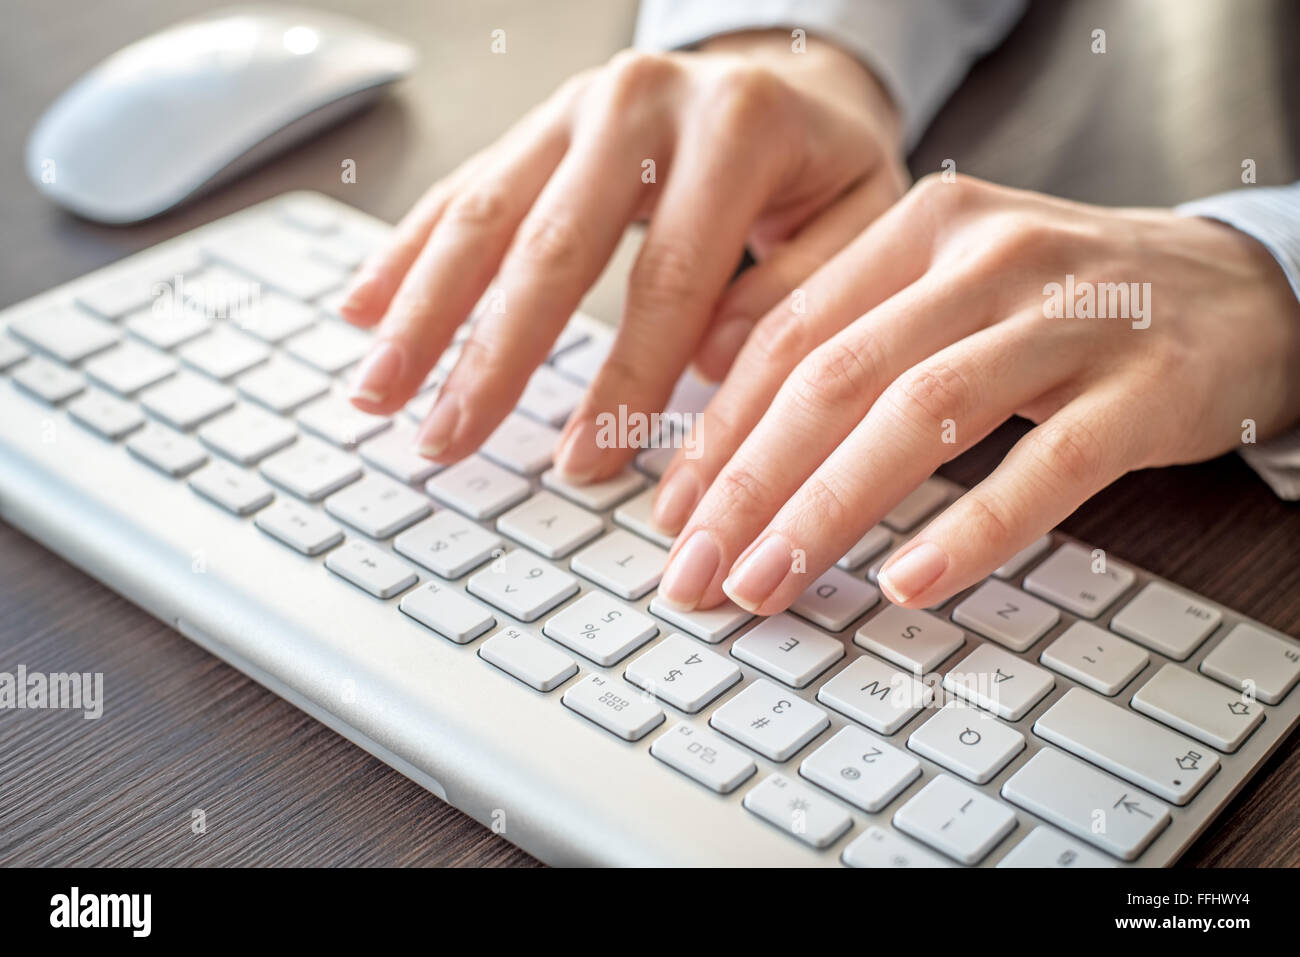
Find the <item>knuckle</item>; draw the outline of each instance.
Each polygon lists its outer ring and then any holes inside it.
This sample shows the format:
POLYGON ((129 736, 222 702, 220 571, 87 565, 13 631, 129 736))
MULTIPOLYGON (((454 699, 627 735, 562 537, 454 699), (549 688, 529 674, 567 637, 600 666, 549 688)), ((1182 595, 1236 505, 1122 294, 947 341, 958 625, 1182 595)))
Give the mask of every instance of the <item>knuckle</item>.
POLYGON ((768 365, 774 365, 787 360, 789 356, 802 355, 807 351, 807 325, 803 317, 789 309, 781 309, 770 313, 758 321, 747 339, 746 347, 754 350, 758 358, 768 365))
POLYGON ((692 302, 699 294, 699 258, 690 244, 681 241, 647 240, 633 266, 629 279, 629 300, 643 308, 660 306, 675 307, 685 302, 692 302))
POLYGON ((912 369, 897 380, 890 388, 892 405, 905 417, 914 421, 920 417, 928 426, 936 427, 946 419, 958 420, 972 407, 973 389, 967 377, 951 362, 935 361, 912 369))
POLYGON ((804 514, 815 515, 818 526, 822 528, 838 529, 860 520, 860 514, 856 514, 846 494, 824 475, 819 472, 812 475, 805 483, 800 492, 801 497, 805 499, 807 507, 802 510, 804 514))
POLYGON ((520 228, 511 257, 517 265, 522 265, 544 276, 568 273, 585 261, 586 244, 582 232, 573 220, 552 216, 531 216, 520 228))
POLYGON ((781 112, 788 101, 788 89, 783 81, 769 70, 750 64, 741 64, 725 70, 714 83, 709 95, 716 124, 729 132, 751 132, 770 124, 773 118, 781 112))
POLYGON ((858 343, 833 340, 819 347, 798 365, 794 382, 794 396, 804 407, 817 412, 856 402, 869 395, 878 379, 878 373, 881 363, 873 337, 865 337, 858 343))
POLYGON ((677 76, 680 68, 676 60, 669 55, 638 50, 623 50, 611 58, 606 69, 610 95, 615 104, 636 102, 652 92, 661 88, 677 76))
POLYGON ((972 540, 990 545, 1012 541, 1014 526, 1007 507, 987 493, 976 491, 966 494, 962 501, 962 515, 959 524, 972 540))
POLYGON ((449 225, 473 229, 488 229, 501 224, 505 218, 509 203, 507 197, 501 189, 493 185, 483 185, 465 190, 449 201, 443 215, 449 225))
POLYGON ((723 508, 728 515, 748 515, 763 514, 776 508, 777 502, 772 495, 770 485, 744 465, 730 465, 722 471, 714 485, 717 495, 714 501, 724 503, 723 508))
POLYGON ((1103 461, 1103 445, 1093 430, 1081 422, 1055 423, 1050 421, 1039 428, 1034 447, 1036 458, 1048 475, 1069 487, 1091 484, 1097 476, 1103 461))

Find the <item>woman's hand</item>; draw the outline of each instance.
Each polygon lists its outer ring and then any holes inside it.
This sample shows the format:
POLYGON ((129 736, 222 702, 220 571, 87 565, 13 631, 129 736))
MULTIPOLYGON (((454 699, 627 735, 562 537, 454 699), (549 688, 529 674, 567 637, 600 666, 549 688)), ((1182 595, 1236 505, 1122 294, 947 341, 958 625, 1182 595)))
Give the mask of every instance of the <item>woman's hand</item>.
POLYGON ((1201 460, 1239 446, 1251 419, 1261 440, 1300 419, 1300 305, 1279 266, 1258 242, 1222 224, 1159 210, 1096 208, 962 178, 949 182, 932 175, 804 284, 804 315, 782 303, 762 318, 698 426, 696 461, 678 453, 659 489, 654 517, 668 532, 680 529, 659 593, 682 607, 711 607, 727 596, 760 615, 781 612, 915 486, 1015 413, 1037 422, 994 471, 894 553, 878 575, 883 592, 895 604, 926 608, 979 581, 1127 470, 1201 460), (1084 318, 1087 290, 1094 294, 1093 318, 1084 318))
POLYGON ((449 462, 474 450, 515 405, 530 375, 602 270, 629 222, 648 218, 648 229, 629 281, 624 317, 608 361, 565 428, 556 463, 575 482, 614 474, 636 450, 599 450, 595 417, 625 404, 629 413, 658 413, 692 358, 704 374, 721 379, 755 321, 901 195, 907 184, 894 109, 884 91, 856 60, 826 43, 811 43, 806 53, 792 53, 787 32, 728 35, 695 53, 656 55, 624 51, 607 65, 573 78, 496 143, 435 185, 401 223, 391 244, 358 272, 341 311, 350 322, 378 328, 378 341, 355 378, 353 402, 365 411, 393 413, 411 397, 495 276, 504 311, 484 311, 416 438, 421 454, 449 462), (759 264, 728 285, 747 245, 759 264))

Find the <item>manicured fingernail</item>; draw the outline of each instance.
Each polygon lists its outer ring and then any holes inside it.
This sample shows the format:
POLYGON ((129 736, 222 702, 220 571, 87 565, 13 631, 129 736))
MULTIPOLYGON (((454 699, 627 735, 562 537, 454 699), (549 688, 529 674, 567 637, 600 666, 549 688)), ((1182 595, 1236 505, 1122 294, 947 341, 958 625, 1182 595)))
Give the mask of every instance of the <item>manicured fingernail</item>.
POLYGON ((753 611, 763 604, 784 580, 792 568, 793 551, 782 536, 774 534, 769 536, 746 556, 729 574, 721 586, 730 598, 746 610, 753 611))
POLYGON ((573 427, 556 460, 556 466, 563 478, 573 484, 583 484, 591 479, 599 466, 602 451, 597 445, 597 430, 594 422, 586 422, 573 427))
POLYGON ((658 595, 669 603, 684 610, 692 610, 698 605, 718 569, 721 562, 721 550, 710 533, 702 529, 694 532, 677 553, 662 576, 658 595))
POLYGON ((339 307, 341 313, 348 317, 357 317, 366 313, 372 306, 380 286, 380 277, 378 273, 363 270, 350 283, 345 293, 345 297, 339 307))
POLYGON ((443 392, 423 423, 417 436, 416 444, 419 454, 428 458, 435 458, 445 450, 451 441, 461 415, 460 400, 455 394, 443 392))
POLYGON ((690 468, 678 468, 660 488, 656 495, 652 511, 652 520, 663 531, 675 535, 685 524, 699 499, 699 482, 690 468))
POLYGON ((890 600, 897 604, 901 604, 918 595, 936 581, 948 566, 948 557, 939 546, 931 542, 924 542, 896 558, 878 573, 878 582, 890 600))
POLYGON ((382 402, 401 375, 404 364, 404 356, 401 347, 389 340, 379 340, 359 365, 353 378, 350 393, 351 398, 365 400, 372 403, 382 402))

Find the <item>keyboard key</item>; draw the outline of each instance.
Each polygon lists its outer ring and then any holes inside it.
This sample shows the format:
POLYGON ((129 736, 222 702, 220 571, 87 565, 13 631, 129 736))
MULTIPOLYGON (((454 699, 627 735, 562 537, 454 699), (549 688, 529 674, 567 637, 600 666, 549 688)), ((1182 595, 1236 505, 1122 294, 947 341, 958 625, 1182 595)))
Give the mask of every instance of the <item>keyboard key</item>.
POLYGON ((712 727, 773 761, 784 762, 793 756, 829 726, 829 719, 824 711, 766 679, 758 679, 715 711, 709 722, 712 727))
POLYGON ((817 695, 818 701, 882 734, 892 735, 931 702, 933 693, 912 675, 902 673, 869 656, 860 656, 822 686, 817 695))
POLYGON ((1191 671, 1172 664, 1165 664, 1131 699, 1133 709, 1223 752, 1235 752, 1264 719, 1264 707, 1253 700, 1191 671))
POLYGON ((940 774, 933 779, 894 814, 893 822, 896 827, 963 864, 976 865, 1018 824, 1015 813, 1005 805, 946 774, 940 774))
MULTIPOLYGON (((548 356, 548 361, 552 361, 561 354, 587 341, 589 336, 574 324, 570 323, 560 332, 552 346, 548 356)), ((476 308, 476 314, 480 311, 476 308)))
POLYGON ((242 516, 250 514, 268 505, 274 497, 273 490, 257 475, 225 462, 213 461, 198 471, 190 478, 189 483, 193 490, 236 515, 242 516))
POLYGON ((549 492, 541 491, 497 519, 497 530, 548 558, 561 558, 600 533, 603 524, 598 517, 571 504, 549 492))
POLYGON ((1237 690, 1246 692, 1267 704, 1279 704, 1300 679, 1300 646, 1272 635, 1252 625, 1243 623, 1235 626, 1221 642, 1203 659, 1200 669, 1204 674, 1237 690))
POLYGON ((882 520, 885 525, 897 532, 907 532, 916 527, 924 519, 933 513, 948 499, 948 488, 941 482, 930 479, 918 487, 892 509, 882 520))
POLYGON ((415 429, 405 423, 395 422, 392 427, 360 445, 358 450, 363 461, 405 483, 414 485, 422 483, 443 469, 442 465, 419 455, 415 448, 415 429))
POLYGON ((951 863, 892 831, 875 825, 871 825, 844 849, 841 859, 844 864, 856 868, 937 868, 952 867, 951 863))
POLYGON ((159 286, 173 282, 177 275, 195 272, 201 267, 201 259, 196 248, 172 249, 164 251, 150 251, 133 258, 139 260, 128 264, 119 265, 105 277, 81 286, 76 297, 80 304, 107 319, 117 319, 138 308, 149 304, 160 292, 159 286))
POLYGON ((1220 760, 1209 749, 1124 708, 1115 705, 1089 692, 1077 688, 1070 690, 1035 721, 1034 730, 1037 735, 1176 805, 1186 805, 1218 769, 1220 760))
POLYGON ((1092 552, 1076 544, 1066 543, 1025 577, 1024 590, 1045 598, 1083 618, 1095 618, 1115 601, 1132 583, 1135 577, 1133 571, 1113 562, 1105 561, 1103 566, 1096 566, 1092 552), (1104 571, 1094 571, 1095 567, 1104 567, 1104 571))
POLYGON ((177 367, 176 359, 167 354, 133 341, 126 341, 120 345, 89 360, 84 367, 85 374, 93 381, 124 397, 132 396, 141 390, 158 382, 173 374, 177 367))
POLYGON ((369 536, 378 539, 386 539, 430 514, 432 508, 425 496, 384 475, 369 474, 326 498, 323 503, 326 511, 369 536))
POLYGON ((254 524, 263 531, 305 555, 315 556, 339 544, 344 538, 342 528, 316 511, 292 500, 281 499, 255 515, 254 524))
POLYGON ((1172 816, 1165 805, 1082 762, 1051 748, 1042 748, 1005 783, 1001 792, 1006 799, 1071 834, 1123 860, 1133 861, 1169 823, 1172 816))
POLYGON ((784 683, 797 688, 805 687, 844 655, 843 643, 799 621, 786 612, 765 619, 735 642, 731 650, 732 655, 784 683))
POLYGON ((83 375, 41 356, 33 356, 16 368, 12 375, 13 383, 35 397, 54 406, 82 392, 85 387, 83 375))
POLYGON ((1147 666, 1150 657, 1147 653, 1131 643, 1087 622, 1079 621, 1073 624, 1043 650, 1040 660, 1044 665, 1103 695, 1114 696, 1147 666))
POLYGON ((127 439, 126 447, 133 455, 172 477, 181 477, 193 471, 207 461, 208 456, 201 446, 191 438, 156 423, 148 423, 127 439))
POLYGON ((863 730, 850 726, 842 729, 805 759, 799 768, 802 776, 865 811, 878 812, 888 804, 921 774, 920 764, 914 757, 863 730))
POLYGON ((363 471, 354 458, 314 438, 303 437, 290 447, 267 458, 262 463, 260 469, 264 477, 301 498, 311 501, 317 501, 361 478, 363 471))
POLYGON ((987 783, 1026 747, 1024 735, 978 709, 954 701, 938 710, 908 737, 908 747, 919 754, 977 784, 987 783))
POLYGON ((526 498, 531 490, 528 481, 476 455, 472 455, 464 460, 447 468, 427 482, 426 489, 433 497, 472 518, 479 520, 492 518, 526 498))
POLYGON ((451 511, 439 511, 431 517, 399 535, 393 542, 396 551, 446 579, 456 579, 491 558, 504 545, 501 538, 451 511))
POLYGON ((679 610, 656 597, 650 603, 648 610, 657 617, 699 639, 714 644, 723 640, 752 619, 753 615, 728 600, 713 609, 686 611, 679 610))
POLYGON ((406 590, 417 582, 417 575, 409 566, 376 547, 358 539, 353 539, 345 542, 327 555, 325 563, 329 570, 378 598, 388 599, 406 590))
POLYGON ((615 506, 646 485, 644 477, 629 468, 609 479, 584 485, 573 485, 563 480, 555 469, 542 473, 541 482, 544 487, 591 511, 604 511, 615 506))
POLYGON ((1210 605, 1158 582, 1151 582, 1111 618, 1110 629, 1176 660, 1185 660, 1222 622, 1222 612, 1210 605))
POLYGON ((453 588, 435 581, 426 581, 423 585, 404 596, 399 604, 401 611, 451 641, 462 644, 472 641, 495 626, 495 619, 484 607, 471 600, 453 588))
POLYGON ((998 862, 997 868, 1100 868, 1117 866, 1112 860, 1078 844, 1051 827, 1040 825, 998 862))
POLYGON ((172 427, 184 431, 188 431, 232 407, 235 402, 235 393, 229 389, 193 373, 183 371, 140 394, 140 401, 145 410, 172 427))
POLYGON ((32 312, 25 313, 9 323, 9 332, 28 344, 67 364, 75 364, 116 344, 121 338, 120 330, 69 305, 54 305, 32 312))
POLYGON ((489 459, 521 475, 537 475, 550 468, 559 435, 557 430, 515 413, 510 413, 481 446, 480 453, 489 459))
POLYGON ((756 765, 747 755, 716 736, 693 728, 683 721, 655 740, 649 752, 656 758, 714 791, 723 794, 730 793, 756 772, 756 765))
POLYGON ((953 609, 953 620, 1017 652, 1024 652, 1059 622, 1059 612, 1049 605, 1001 581, 988 580, 953 609))
POLYGON ((1000 567, 994 571, 993 575, 999 579, 1008 580, 1016 577, 1029 565, 1050 548, 1051 542, 1051 535, 1044 535, 1015 555, 1000 567))
POLYGON ((943 686, 950 694, 971 702, 1009 721, 1018 721, 1051 691, 1056 682, 1050 673, 991 644, 981 644, 947 673, 943 680, 943 686))
POLYGON ((258 408, 245 404, 238 404, 235 408, 204 424, 198 431, 198 438, 205 444, 240 465, 254 465, 267 456, 294 443, 298 434, 291 424, 258 408))
POLYGON ((893 540, 892 534, 888 528, 882 525, 877 525, 872 528, 836 563, 837 567, 847 571, 856 570, 878 555, 891 545, 893 540))
POLYGON ((568 350, 556 358, 554 365, 557 370, 569 378, 583 385, 589 385, 595 378, 612 348, 614 338, 601 336, 587 341, 568 350))
POLYGON ((28 350, 10 337, 0 334, 0 372, 5 372, 29 356, 28 350))
POLYGON ((262 363, 271 355, 266 345, 252 337, 222 326, 207 335, 193 340, 180 348, 178 354, 183 362, 215 379, 226 381, 262 363))
POLYGON ((523 550, 515 550, 495 560, 468 580, 467 587, 471 593, 518 619, 527 622, 535 620, 577 592, 579 587, 575 578, 545 561, 523 550))
POLYGON ((89 390, 70 401, 67 407, 68 414, 76 421, 107 439, 115 441, 131 433, 144 424, 145 418, 135 406, 109 393, 97 390, 89 390))
POLYGON ((525 630, 507 626, 485 641, 479 648, 480 657, 538 691, 550 692, 578 673, 578 667, 575 661, 544 640, 525 630))
POLYGON ((574 556, 571 565, 573 571, 626 599, 632 600, 639 599, 657 586, 667 560, 667 552, 625 531, 613 530, 574 556))
POLYGON ((644 701, 624 683, 596 674, 591 674, 567 690, 562 697, 563 704, 614 734, 628 741, 638 741, 665 720, 664 712, 653 703, 644 701))
POLYGON ((744 807, 769 823, 815 848, 824 848, 833 843, 852 826, 852 818, 836 804, 815 791, 780 773, 773 773, 747 793, 743 801, 744 807))
POLYGON ((703 648, 684 635, 674 633, 629 664, 625 676, 627 680, 686 713, 696 713, 742 679, 738 666, 722 656, 703 648))
POLYGON ((913 673, 924 674, 935 670, 939 664, 963 646, 965 638, 961 629, 928 612, 904 608, 887 603, 882 610, 858 629, 854 639, 856 644, 913 673))
POLYGON ((290 354, 320 371, 330 375, 339 373, 361 359, 367 353, 370 343, 369 336, 360 330, 332 320, 324 320, 312 329, 286 340, 284 347, 290 354))
POLYGON ((331 290, 342 282, 343 274, 336 268, 306 257, 302 243, 285 228, 274 229, 264 221, 254 226, 231 229, 208 240, 205 245, 209 254, 260 280, 267 285, 281 290, 295 299, 311 300, 331 290))
POLYGON ((656 527, 651 518, 651 510, 656 489, 652 487, 645 490, 616 509, 612 515, 615 523, 666 549, 670 549, 675 536, 665 534, 656 527))
POLYGON ((147 307, 129 316, 124 323, 127 332, 138 339, 160 350, 171 350, 210 331, 214 325, 202 315, 187 308, 177 306, 158 309, 147 307))
POLYGON ((417 426, 427 418, 440 394, 437 386, 441 384, 442 374, 439 370, 435 369, 425 381, 427 389, 414 397, 404 406, 403 414, 417 426))
POLYGON ((658 634, 658 628, 650 618, 609 596, 599 592, 590 592, 544 623, 544 634, 602 666, 613 665, 658 634))
POLYGON ((542 365, 532 374, 518 404, 519 411, 546 425, 557 428, 563 425, 582 399, 583 389, 548 366, 542 365))
POLYGON ((880 594, 876 588, 838 568, 832 567, 822 574, 791 606, 791 611, 803 618, 830 631, 841 631, 880 601, 880 594))
POLYGON ((295 418, 299 425, 340 448, 351 449, 389 428, 391 420, 385 416, 375 415, 361 411, 341 396, 328 396, 303 407, 298 412, 295 418))
POLYGON ((326 377, 302 364, 282 357, 274 357, 269 362, 239 377, 235 384, 240 393, 257 402, 273 412, 284 415, 312 400, 321 397, 329 391, 330 383, 326 377))
POLYGON ((317 310, 311 306, 271 291, 262 294, 251 307, 242 311, 235 319, 235 324, 242 330, 267 343, 278 343, 291 336, 304 331, 313 325, 317 319, 317 310))
POLYGON ((662 477, 675 455, 676 449, 668 448, 649 449, 638 453, 634 460, 635 467, 641 472, 657 480, 662 477))

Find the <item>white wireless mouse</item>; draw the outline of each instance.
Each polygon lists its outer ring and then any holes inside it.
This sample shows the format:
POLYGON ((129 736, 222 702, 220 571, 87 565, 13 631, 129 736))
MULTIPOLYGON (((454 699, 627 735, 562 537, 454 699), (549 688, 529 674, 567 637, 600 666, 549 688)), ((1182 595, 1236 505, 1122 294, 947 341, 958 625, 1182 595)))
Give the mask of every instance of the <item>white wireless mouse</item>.
POLYGON ((82 216, 105 223, 122 224, 152 217, 264 160, 369 103, 386 86, 409 72, 417 59, 411 47, 356 21, 319 11, 285 7, 251 6, 224 9, 175 25, 131 45, 103 61, 62 94, 38 122, 27 144, 27 170, 34 183, 57 203, 82 216))

